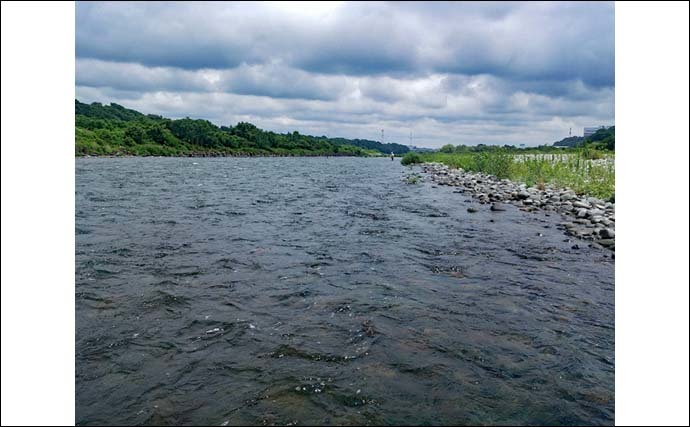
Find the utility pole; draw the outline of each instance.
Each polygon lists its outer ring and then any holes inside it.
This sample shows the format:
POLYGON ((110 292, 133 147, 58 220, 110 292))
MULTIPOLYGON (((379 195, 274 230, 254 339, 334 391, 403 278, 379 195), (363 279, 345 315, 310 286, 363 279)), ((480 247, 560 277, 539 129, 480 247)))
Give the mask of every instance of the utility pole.
POLYGON ((569 137, 573 136, 572 135, 572 128, 570 128, 569 133, 569 137))
POLYGON ((384 144, 384 131, 382 128, 381 133, 381 144, 384 144))

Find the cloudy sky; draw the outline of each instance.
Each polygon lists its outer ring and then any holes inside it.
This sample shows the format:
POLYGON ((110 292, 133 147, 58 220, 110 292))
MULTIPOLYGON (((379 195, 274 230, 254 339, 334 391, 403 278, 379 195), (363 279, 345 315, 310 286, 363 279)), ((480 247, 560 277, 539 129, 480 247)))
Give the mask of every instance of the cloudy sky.
POLYGON ((614 123, 614 3, 501 3, 348 3, 344 2, 188 3, 123 3, 79 2, 76 7, 76 98, 83 102, 115 102, 140 111, 175 118, 183 117, 206 118, 217 124, 233 125, 242 120, 279 133, 296 130, 304 134, 380 139, 380 131, 385 128, 385 140, 410 144, 435 148, 445 144, 545 144, 564 138, 571 127, 574 135, 582 135, 582 127, 614 123))

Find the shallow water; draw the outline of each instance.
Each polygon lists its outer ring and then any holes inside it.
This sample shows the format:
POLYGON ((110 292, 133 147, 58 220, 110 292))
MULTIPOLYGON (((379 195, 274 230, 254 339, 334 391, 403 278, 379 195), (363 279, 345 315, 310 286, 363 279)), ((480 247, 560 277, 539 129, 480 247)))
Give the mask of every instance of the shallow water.
POLYGON ((412 186, 401 181, 405 168, 387 159, 337 158, 90 158, 76 160, 76 423, 91 424, 614 424, 614 262, 607 251, 580 242, 577 250, 555 226, 561 218, 517 211, 492 212, 449 187, 432 188, 431 182, 412 186), (479 213, 467 213, 469 205, 479 207, 479 213))

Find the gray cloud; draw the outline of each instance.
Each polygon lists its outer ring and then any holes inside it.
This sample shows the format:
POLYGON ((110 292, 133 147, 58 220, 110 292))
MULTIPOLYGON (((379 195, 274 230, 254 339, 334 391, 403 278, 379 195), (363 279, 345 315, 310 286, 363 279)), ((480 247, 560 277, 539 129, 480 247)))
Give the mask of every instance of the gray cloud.
POLYGON ((309 3, 295 10, 284 4, 250 3, 81 3, 77 3, 76 70, 77 95, 81 101, 117 102, 144 112, 179 117, 205 117, 223 125, 246 119, 270 129, 356 137, 376 138, 383 126, 389 135, 406 144, 410 130, 418 136, 413 144, 435 146, 446 142, 461 143, 525 143, 533 145, 560 139, 568 129, 613 122, 614 66, 613 3, 345 3, 323 9, 309 3))

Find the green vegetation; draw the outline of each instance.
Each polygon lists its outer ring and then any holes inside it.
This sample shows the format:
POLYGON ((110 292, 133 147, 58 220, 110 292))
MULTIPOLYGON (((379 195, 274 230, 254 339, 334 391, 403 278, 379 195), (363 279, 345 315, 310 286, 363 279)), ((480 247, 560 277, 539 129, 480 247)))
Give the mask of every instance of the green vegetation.
POLYGON ((419 153, 414 152, 410 152, 406 154, 405 154, 401 160, 401 164, 404 165, 408 165, 421 163, 424 161, 419 153))
POLYGON ((583 140, 584 142, 584 137, 576 136, 570 136, 572 137, 567 137, 559 141, 554 142, 552 146, 559 147, 574 147, 580 145, 582 145, 583 140))
POLYGON ((400 163, 407 165, 428 162, 436 162, 445 164, 453 168, 461 168, 468 171, 490 174, 502 179, 504 178, 525 183, 530 186, 536 185, 541 187, 548 183, 558 187, 568 187, 580 194, 586 194, 612 201, 615 196, 615 170, 614 166, 615 150, 615 127, 602 128, 587 138, 571 137, 550 145, 526 148, 518 148, 511 145, 497 146, 480 144, 472 146, 446 144, 436 152, 426 153, 407 153, 400 163))
POLYGON ((585 139, 584 145, 589 146, 594 149, 601 150, 608 150, 615 151, 615 127, 612 126, 606 129, 600 129, 596 132, 585 139))
POLYGON ((453 168, 461 168, 468 171, 485 173, 519 182, 523 182, 530 186, 541 186, 551 184, 557 187, 568 187, 580 194, 585 194, 613 201, 615 194, 615 180, 614 157, 612 153, 599 151, 587 146, 581 149, 566 152, 559 151, 559 154, 518 154, 505 150, 488 151, 468 153, 432 153, 416 154, 415 160, 405 161, 409 154, 403 158, 403 165, 424 162, 436 162, 445 164, 453 168), (601 159, 596 162, 591 159, 601 159))
POLYGON ((367 140, 319 137, 302 135, 298 131, 282 134, 262 130, 250 123, 241 122, 234 126, 217 126, 207 120, 186 118, 175 120, 155 115, 146 115, 113 103, 106 105, 98 103, 86 104, 75 100, 75 152, 77 156, 93 155, 177 156, 200 155, 204 156, 243 155, 313 156, 325 155, 336 156, 369 156, 393 153, 402 154, 410 150, 405 146, 393 143, 385 144, 367 140))
POLYGON ((586 138, 582 137, 568 137, 554 143, 553 146, 558 147, 587 147, 598 150, 606 150, 615 151, 615 128, 613 125, 612 127, 599 129, 593 134, 586 138))
POLYGON ((410 151, 408 146, 395 143, 387 143, 383 144, 377 141, 358 139, 330 138, 329 141, 336 144, 351 145, 366 149, 372 150, 389 156, 392 151, 396 155, 402 155, 410 151))

